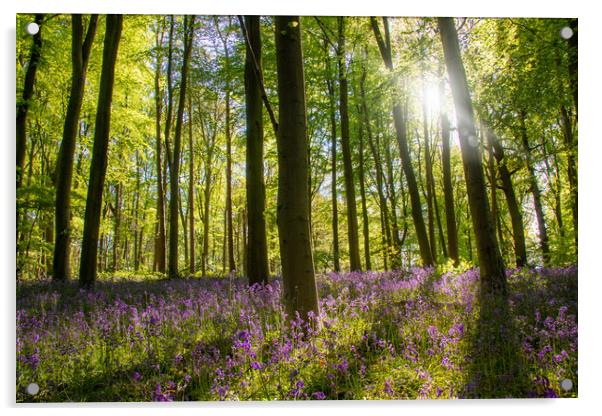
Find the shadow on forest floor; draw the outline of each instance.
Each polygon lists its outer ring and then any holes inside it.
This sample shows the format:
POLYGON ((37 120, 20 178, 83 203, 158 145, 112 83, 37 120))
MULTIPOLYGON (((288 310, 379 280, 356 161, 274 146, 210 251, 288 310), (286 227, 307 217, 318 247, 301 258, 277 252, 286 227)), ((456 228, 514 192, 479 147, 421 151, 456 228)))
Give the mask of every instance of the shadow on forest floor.
POLYGON ((519 335, 514 321, 514 317, 508 305, 504 302, 489 300, 481 300, 479 317, 476 330, 473 335, 465 369, 468 382, 460 393, 463 398, 528 398, 531 383, 525 357, 521 349, 519 335))

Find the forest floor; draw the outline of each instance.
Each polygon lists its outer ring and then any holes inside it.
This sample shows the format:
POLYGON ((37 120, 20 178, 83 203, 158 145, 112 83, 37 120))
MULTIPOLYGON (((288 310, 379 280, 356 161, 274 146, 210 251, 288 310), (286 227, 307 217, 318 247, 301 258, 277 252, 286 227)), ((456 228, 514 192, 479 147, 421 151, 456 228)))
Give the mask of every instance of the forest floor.
POLYGON ((577 397, 577 266, 564 268, 509 270, 510 310, 505 318, 502 313, 492 320, 480 320, 480 307, 477 294, 479 278, 477 269, 439 275, 428 269, 378 273, 333 273, 317 277, 321 311, 317 326, 297 320, 288 325, 280 300, 282 285, 277 279, 265 286, 248 287, 244 279, 118 280, 97 282, 94 292, 79 291, 75 282, 56 287, 49 283, 24 283, 17 286, 16 341, 17 367, 16 382, 17 402, 235 400, 483 398, 494 397, 577 397), (35 383, 41 388, 35 396, 26 393, 28 384, 35 383), (570 389, 560 387, 565 379, 573 381, 570 389))

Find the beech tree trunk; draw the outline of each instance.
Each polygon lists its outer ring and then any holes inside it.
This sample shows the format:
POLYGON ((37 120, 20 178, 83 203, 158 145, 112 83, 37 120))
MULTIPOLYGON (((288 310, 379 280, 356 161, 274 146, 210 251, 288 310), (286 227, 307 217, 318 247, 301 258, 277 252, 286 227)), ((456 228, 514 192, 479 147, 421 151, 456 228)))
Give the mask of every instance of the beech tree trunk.
POLYGON ((170 279, 179 277, 178 264, 178 223, 179 181, 179 175, 181 144, 181 137, 183 121, 183 116, 186 99, 186 93, 189 65, 191 53, 194 27, 194 17, 184 16, 184 28, 185 32, 184 43, 184 53, 181 74, 178 109, 177 113, 173 144, 173 151, 167 153, 170 160, 170 227, 169 250, 169 260, 168 271, 170 279))
POLYGON ((94 141, 84 221, 84 226, 79 277, 80 286, 89 288, 93 286, 96 278, 97 254, 102 198, 107 165, 111 110, 111 105, 118 48, 122 29, 123 16, 116 14, 106 16, 106 27, 103 51, 103 56, 94 137, 94 141))
POLYGON ((245 91, 247 136, 246 157, 246 186, 248 234, 245 240, 247 269, 247 273, 250 285, 257 283, 268 283, 269 273, 265 216, 264 156, 263 143, 264 139, 263 126, 263 107, 261 93, 261 81, 253 67, 261 68, 261 44, 260 21, 259 16, 245 16, 245 25, 249 42, 247 46, 245 62, 245 91))
POLYGON ((166 271, 166 235, 165 212, 165 198, 164 175, 162 156, 161 127, 162 107, 162 92, 160 84, 162 63, 163 61, 161 53, 159 51, 163 44, 165 20, 161 21, 162 26, 158 35, 156 44, 157 50, 157 57, 154 83, 155 87, 155 98, 156 140, 155 145, 157 180, 157 225, 155 239, 155 257, 154 262, 158 272, 164 274, 166 271))
POLYGON ((494 156, 496 159, 500 176, 501 186, 506 198, 512 226, 516 267, 521 268, 527 264, 527 257, 523 221, 521 211, 516 196, 510 173, 507 167, 503 148, 495 136, 491 131, 487 133, 491 135, 490 139, 493 145, 494 151, 494 156))
POLYGON ((528 138, 524 111, 519 111, 520 123, 520 138, 525 158, 525 161, 529 177, 530 191, 533 197, 535 211, 538 228, 540 244, 544 266, 548 266, 550 259, 550 253, 549 246, 546 223, 545 222, 545 214, 543 210, 543 205, 541 201, 541 194, 535 173, 531 156, 531 151, 528 138))
POLYGON ((442 112, 441 117, 442 147, 442 165, 443 181, 444 199, 446 219, 448 248, 449 250, 449 256, 453 261, 455 266, 459 265, 458 241, 453 191, 451 177, 451 167, 450 146, 449 142, 450 136, 450 130, 449 121, 446 114, 442 112))
POLYGON ((34 21, 39 27, 39 31, 33 37, 30 55, 25 76, 21 98, 17 103, 16 116, 16 146, 17 184, 16 186, 19 190, 22 180, 22 172, 24 165, 26 152, 27 140, 26 132, 27 116, 33 92, 37 70, 40 61, 42 44, 42 25, 45 14, 36 14, 34 21))
POLYGON ((428 124, 428 119, 426 97, 426 90, 423 77, 423 97, 422 101, 423 121, 423 132, 425 148, 425 159, 426 193, 427 205, 429 241, 431 249, 432 258, 437 260, 437 247, 435 235, 435 217, 433 201, 434 195, 434 182, 432 164, 432 160, 430 138, 428 124))
POLYGON ((360 126, 359 135, 359 167, 360 189, 362 212, 363 235, 364 243, 364 251, 366 266, 366 270, 372 270, 370 255, 370 246, 368 214, 366 201, 364 160, 364 141, 363 132, 360 126))
POLYGON ((118 253, 119 249, 121 224, 121 204, 122 200, 121 196, 122 192, 122 184, 119 182, 115 184, 115 202, 113 207, 114 219, 113 245, 112 250, 112 272, 117 271, 119 267, 119 257, 118 253))
MULTIPOLYGON (((393 113, 394 123, 397 135, 397 140, 403 169, 406 179, 411 204, 413 221, 418 242, 423 266, 429 266, 434 264, 434 260, 431 252, 423 217, 419 191, 414 171, 412 165, 412 160, 407 142, 406 121, 402 109, 401 103, 395 102, 393 106, 393 113)), ((384 62, 389 71, 394 72, 388 24, 387 19, 383 17, 384 23, 384 39, 380 31, 376 18, 371 18, 372 27, 384 62)))
POLYGON ((84 40, 82 16, 75 13, 72 17, 72 67, 71 90, 63 130, 63 135, 57 160, 56 171, 55 228, 53 271, 53 280, 60 281, 71 278, 70 257, 71 229, 70 225, 71 209, 71 193, 75 147, 79 128, 79 119, 83 97, 90 52, 97 26, 98 15, 91 15, 87 31, 84 40))
POLYGON ((438 24, 457 117, 462 157, 471 217, 476 240, 480 271, 481 285, 481 295, 485 297, 493 296, 498 299, 507 299, 507 286, 503 260, 500 254, 495 235, 495 229, 488 204, 481 158, 479 149, 474 145, 477 141, 473 109, 459 45, 456 29, 452 18, 438 18, 438 24))
POLYGON ((327 85, 329 96, 329 112, 331 131, 331 188, 332 210, 332 222, 333 244, 333 253, 334 271, 339 272, 340 270, 340 252, 339 247, 338 224, 337 178, 337 155, 336 151, 337 147, 336 142, 337 134, 335 107, 335 101, 334 82, 327 80, 327 85))
POLYGON ((188 111, 189 133, 189 138, 188 142, 189 148, 189 179, 188 202, 189 224, 189 243, 190 247, 189 252, 189 271, 190 275, 194 275, 196 270, 195 265, 196 260, 195 255, 195 234, 194 211, 194 187, 195 183, 194 166, 193 126, 192 105, 192 94, 188 93, 188 111))
POLYGON ((348 101, 348 89, 347 70, 345 50, 345 34, 344 17, 338 17, 338 34, 337 59, 339 86, 339 103, 341 131, 341 143, 343 158, 346 203, 347 207, 347 220, 350 266, 351 271, 361 271, 361 264, 359 252, 359 245, 357 211, 355 195, 355 186, 351 156, 349 126, 348 101))
POLYGON ((306 157, 308 149, 306 107, 300 25, 300 18, 296 16, 276 16, 275 21, 275 34, 278 88, 279 116, 279 131, 277 137, 279 176, 278 181, 278 195, 277 216, 285 305, 290 319, 294 319, 297 311, 303 319, 307 319, 309 312, 319 314, 309 222, 308 162, 306 157))

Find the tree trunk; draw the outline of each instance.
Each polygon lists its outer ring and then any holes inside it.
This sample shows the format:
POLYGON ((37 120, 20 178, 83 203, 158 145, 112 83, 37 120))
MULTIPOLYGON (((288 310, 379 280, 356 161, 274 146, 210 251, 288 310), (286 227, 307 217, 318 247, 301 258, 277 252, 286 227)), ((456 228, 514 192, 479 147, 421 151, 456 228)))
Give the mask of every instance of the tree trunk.
MULTIPOLYGON (((422 207, 418 188, 407 141, 406 124, 406 120, 403 114, 402 107, 399 102, 395 102, 393 106, 393 115, 400 155, 402 162, 402 166, 406 179, 412 210, 412 214, 416 235, 419 245, 422 262, 424 266, 429 266, 434 264, 422 213, 422 207)), ((388 24, 387 18, 383 18, 385 36, 383 40, 376 18, 371 18, 372 27, 384 62, 390 72, 394 72, 388 24)))
POLYGON ((327 81, 327 85, 329 97, 329 111, 331 131, 331 188, 332 210, 332 221, 333 243, 333 252, 334 272, 340 272, 340 252, 339 247, 338 224, 337 179, 337 170, 336 137, 337 130, 336 125, 335 100, 334 83, 329 79, 327 81))
POLYGON ((389 221, 389 214, 387 206, 387 202, 383 187, 383 177, 382 164, 377 146, 375 145, 372 133, 369 109, 367 103, 365 88, 366 72, 365 65, 362 65, 362 74, 360 80, 360 90, 362 113, 364 119, 363 121, 366 127, 369 147, 374 162, 376 173, 376 181, 378 197, 380 207, 383 232, 382 238, 383 250, 383 262, 385 270, 388 269, 388 259, 390 254, 391 236, 389 221))
POLYGON ((246 251, 247 273, 250 285, 257 283, 267 283, 269 275, 265 215, 264 157, 263 140, 264 142, 262 102, 260 80, 254 68, 255 64, 261 70, 261 44, 260 21, 259 16, 245 16, 245 25, 249 42, 247 46, 245 61, 245 90, 247 137, 246 156, 246 207, 248 226, 248 236, 245 243, 246 251))
POLYGON ((26 134, 26 126, 27 116, 33 92, 37 69, 40 62, 42 43, 42 29, 45 14, 36 14, 34 22, 39 25, 39 31, 33 37, 30 55, 25 76, 21 98, 17 103, 16 118, 16 141, 17 189, 21 187, 22 173, 26 152, 27 137, 26 134))
POLYGON ((563 136, 567 157, 567 173, 569 184, 571 207, 574 233, 575 247, 578 248, 578 189, 577 184, 578 178, 576 162, 577 148, 575 144, 573 129, 570 116, 566 107, 561 106, 561 115, 563 136))
POLYGON ((390 214, 391 236, 392 251, 391 268, 394 269, 401 267, 401 244, 400 235, 397 217, 397 197, 394 182, 393 168, 390 147, 388 142, 384 140, 384 151, 386 171, 385 182, 385 187, 387 191, 387 195, 390 202, 390 214))
POLYGON ((367 211, 364 170, 364 140, 362 128, 360 126, 359 133, 359 168, 360 190, 362 213, 364 247, 364 251, 366 266, 366 270, 372 270, 371 258, 370 257, 369 230, 368 213, 367 211))
POLYGON ((182 127, 183 123, 183 116, 185 104, 189 64, 191 54, 194 25, 194 16, 190 17, 184 16, 184 23, 185 36, 184 43, 184 53, 181 74, 178 109, 177 112, 173 148, 173 152, 168 152, 168 156, 170 160, 170 219, 169 260, 168 271, 170 279, 179 277, 178 264, 178 216, 179 186, 179 175, 182 127))
POLYGON ((485 297, 492 295, 496 298, 505 300, 507 296, 506 278, 503 260, 500 254, 495 235, 495 230, 488 204, 480 152, 473 142, 477 142, 473 110, 466 75, 462 61, 456 29, 452 18, 437 18, 455 107, 458 120, 458 128, 469 204, 473 227, 475 233, 480 270, 481 286, 481 295, 485 297))
POLYGON ((425 147, 425 162, 426 190, 427 208, 429 241, 433 260, 437 260, 437 247, 435 235, 435 216, 433 203, 434 191, 434 182, 432 164, 432 160, 430 138, 428 124, 428 119, 426 97, 426 87, 424 84, 424 76, 423 79, 423 97, 422 102, 423 120, 423 132, 425 147))
POLYGON ((94 142, 84 221, 84 226, 79 277, 80 285, 88 288, 92 287, 96 278, 97 252, 103 189, 107 165, 112 96, 118 47, 121 35, 123 16, 116 14, 106 16, 106 28, 103 52, 103 56, 94 137, 94 142))
POLYGON ((194 186, 195 182, 194 169, 194 157, 193 134, 192 99, 192 94, 190 93, 188 97, 188 109, 189 131, 189 189, 188 203, 189 221, 189 242, 190 246, 189 253, 189 259, 190 263, 189 270, 190 275, 195 275, 195 235, 194 212, 194 186))
POLYGON ((482 135, 487 137, 487 142, 488 154, 487 165, 489 173, 491 190, 490 188, 491 198, 491 215, 496 225, 498 242, 501 249, 504 247, 504 243, 500 217, 497 199, 497 191, 498 187, 497 182, 497 173, 495 167, 495 163, 492 134, 487 132, 483 124, 482 127, 482 135))
POLYGON ((341 136, 341 144, 343 156, 343 161, 345 185, 345 192, 347 208, 347 220, 350 266, 350 271, 359 271, 362 269, 359 252, 358 221, 357 218, 357 211, 355 195, 355 186, 351 156, 349 126, 348 101, 348 87, 346 57, 345 46, 345 34, 344 17, 338 17, 338 35, 337 56, 339 88, 341 136))
POLYGON ((449 252, 449 256, 453 261, 455 266, 459 265, 458 244, 457 229, 451 177, 451 168, 450 145, 449 141, 450 135, 450 128, 447 116, 442 111, 441 116, 442 148, 442 162, 443 184, 445 209, 447 232, 447 237, 449 252))
POLYGON ((511 179, 511 175, 507 167, 505 158, 503 148, 493 133, 488 131, 494 150, 494 156, 496 159, 501 182, 502 189, 505 195, 511 220, 513 233, 514 248, 516 263, 516 267, 520 268, 525 266, 527 262, 526 246, 525 241, 524 228, 522 216, 511 179))
POLYGON ((529 177, 530 191, 533 197, 535 213, 537 221, 539 234, 540 246, 544 266, 549 265, 550 257, 549 245, 547 231, 545 220, 545 216, 541 199, 541 195, 531 157, 531 151, 528 138, 526 126, 526 114, 522 110, 519 112, 520 122, 520 138, 522 145, 527 169, 529 177))
POLYGON ((275 34, 278 88, 279 116, 279 131, 277 137, 279 176, 278 177, 278 196, 277 217, 286 309, 290 319, 294 319, 296 313, 299 313, 302 319, 307 319, 309 312, 319 314, 318 300, 310 238, 308 203, 309 197, 308 186, 308 162, 306 157, 308 149, 304 75, 300 25, 300 17, 277 16, 275 34))
POLYGON ((157 227, 155 237, 155 257, 154 261, 158 272, 164 274, 166 271, 166 235, 165 212, 165 198, 164 175, 162 156, 161 129, 162 105, 162 93, 160 85, 162 60, 162 56, 159 51, 163 44, 164 30, 164 20, 162 20, 162 25, 160 35, 158 33, 156 42, 157 52, 157 56, 155 76, 155 107, 156 113, 155 117, 156 121, 156 141, 155 145, 157 178, 157 227))
POLYGON ((83 32, 82 15, 73 14, 72 19, 72 69, 71 90, 63 130, 63 135, 57 160, 56 171, 55 230, 53 273, 53 280, 60 281, 71 278, 70 255, 71 229, 70 225, 71 209, 71 190, 73 175, 73 167, 76 139, 79 128, 79 118, 83 97, 90 52, 97 26, 98 16, 92 14, 84 41, 83 32))
POLYGON ((121 225, 121 219, 122 185, 119 181, 115 186, 115 203, 113 208, 114 216, 113 248, 112 249, 112 271, 114 272, 118 270, 120 266, 119 263, 119 257, 118 253, 119 249, 121 225))
POLYGON ((225 59, 225 65, 224 67, 226 80, 225 91, 225 123, 226 145, 226 208, 225 212, 226 218, 226 244, 228 267, 228 274, 236 270, 234 251, 232 200, 232 154, 231 121, 230 92, 231 87, 230 82, 230 59, 227 38, 223 36, 219 28, 218 18, 215 16, 215 23, 218 34, 223 44, 225 59))

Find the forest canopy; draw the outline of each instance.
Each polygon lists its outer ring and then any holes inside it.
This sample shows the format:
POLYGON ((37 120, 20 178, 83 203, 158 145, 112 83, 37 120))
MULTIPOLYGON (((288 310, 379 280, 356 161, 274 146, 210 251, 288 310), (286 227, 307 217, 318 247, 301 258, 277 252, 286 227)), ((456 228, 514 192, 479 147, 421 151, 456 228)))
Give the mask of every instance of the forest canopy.
MULTIPOLYGON (((301 17, 307 119, 309 214, 313 260, 317 271, 357 269, 383 270, 425 263, 476 262, 477 249, 462 166, 456 117, 436 18, 388 18, 386 30, 381 19, 361 18, 301 17), (408 154, 400 155, 392 106, 399 104, 408 154), (380 49, 388 41, 390 63, 383 60, 380 49)), ((178 244, 177 271, 186 274, 213 275, 246 274, 250 231, 247 199, 248 147, 245 95, 245 55, 247 39, 236 16, 196 16, 125 16, 116 59, 108 138, 106 173, 100 206, 97 266, 99 274, 166 272, 166 245, 178 244), (170 154, 176 152, 177 175, 172 176, 170 154), (186 85, 181 67, 188 55, 186 85)), ((476 121, 476 136, 471 138, 480 154, 500 252, 507 265, 575 263, 577 253, 577 165, 576 34, 568 40, 561 37, 562 28, 577 28, 571 19, 466 19, 455 20, 476 121)), ((52 277, 56 241, 71 270, 78 271, 98 109, 106 17, 40 15, 39 45, 22 29, 34 16, 17 15, 17 102, 28 107, 18 154, 17 249, 18 277, 23 279, 52 277), (74 66, 72 38, 77 34, 86 68, 78 89, 81 110, 75 120, 70 112, 74 66), (57 198, 70 193, 68 220, 61 223, 70 236, 67 250, 56 234, 57 198), (69 169, 60 169, 61 147, 67 128, 71 131, 71 164, 69 169), (38 55, 33 85, 26 85, 35 50, 38 55), (72 173, 69 189, 64 188, 67 171, 72 173)), ((265 200, 262 214, 268 274, 277 275, 281 270, 277 224, 278 155, 275 131, 278 109, 275 19, 262 16, 256 23, 262 46, 252 65, 261 64, 261 100, 269 111, 258 109, 263 133, 259 157, 265 200)))

